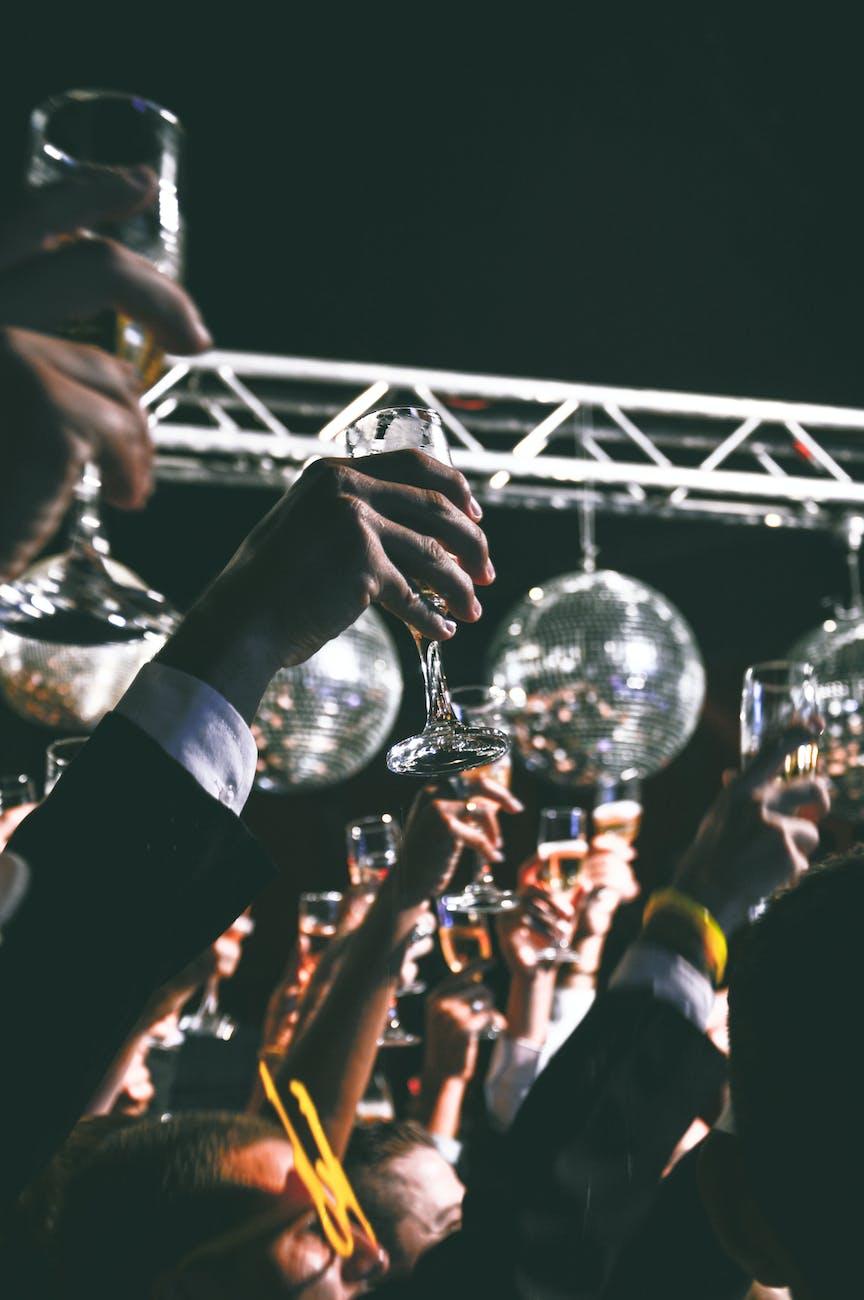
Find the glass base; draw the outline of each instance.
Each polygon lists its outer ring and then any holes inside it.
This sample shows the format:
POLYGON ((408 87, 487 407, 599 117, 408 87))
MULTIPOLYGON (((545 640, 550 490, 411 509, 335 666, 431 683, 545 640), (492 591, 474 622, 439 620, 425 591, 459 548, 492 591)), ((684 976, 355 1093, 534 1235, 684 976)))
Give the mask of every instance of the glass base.
POLYGON ((389 770, 394 773, 430 777, 449 774, 493 763, 510 750, 511 740, 505 733, 492 728, 470 727, 454 721, 438 723, 427 727, 419 734, 400 741, 388 751, 386 760, 389 770))
POLYGON ((420 980, 397 987, 396 996, 400 999, 405 996, 414 996, 421 995, 427 992, 428 987, 426 983, 420 980))
POLYGON ((461 893, 444 895, 442 902, 447 909, 456 912, 475 912, 483 914, 494 914, 515 909, 520 901, 513 891, 500 890, 495 885, 480 884, 468 885, 461 893))
POLYGON ((194 1013, 181 1019, 179 1029, 185 1036, 212 1038, 227 1042, 233 1037, 237 1029, 236 1022, 230 1017, 224 1014, 203 1013, 203 1014, 194 1013))
POLYGON ((377 1045, 379 1049, 412 1047, 422 1043, 422 1038, 406 1031, 400 1027, 388 1028, 378 1040, 377 1045))

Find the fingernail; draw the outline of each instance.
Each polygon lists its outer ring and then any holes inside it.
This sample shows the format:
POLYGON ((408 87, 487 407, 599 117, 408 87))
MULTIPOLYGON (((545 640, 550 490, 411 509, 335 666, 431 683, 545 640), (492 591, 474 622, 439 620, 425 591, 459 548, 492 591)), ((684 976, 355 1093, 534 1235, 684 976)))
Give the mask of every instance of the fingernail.
POLYGON ((483 518, 483 510, 476 498, 472 495, 469 501, 469 510, 473 518, 478 521, 483 518))
POLYGON ((451 636, 455 634, 457 626, 454 620, 444 619, 446 620, 442 620, 443 626, 448 636, 451 636))
POLYGON ((491 561, 492 560, 487 560, 485 567, 485 575, 488 581, 491 582, 495 580, 496 575, 496 571, 491 561))
POLYGON ((512 801, 515 806, 514 811, 523 812, 525 809, 525 805, 518 799, 514 796, 511 796, 512 801))
POLYGON ((479 601, 475 597, 472 608, 475 617, 478 618, 482 615, 482 606, 479 601))

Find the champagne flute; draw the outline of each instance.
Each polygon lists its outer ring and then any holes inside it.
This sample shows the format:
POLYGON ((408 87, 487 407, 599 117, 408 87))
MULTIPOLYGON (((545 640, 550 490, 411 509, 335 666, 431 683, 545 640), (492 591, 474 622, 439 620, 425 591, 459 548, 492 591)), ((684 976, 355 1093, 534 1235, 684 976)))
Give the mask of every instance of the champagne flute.
POLYGON ((310 960, 317 965, 325 950, 336 934, 343 903, 343 895, 340 891, 301 892, 298 907, 298 928, 300 936, 308 942, 310 960))
POLYGON ((52 790, 63 773, 78 755, 90 737, 84 736, 76 736, 58 740, 49 745, 46 750, 46 773, 44 785, 44 792, 46 796, 52 790))
MULTIPOLYGON (((469 910, 461 905, 458 897, 440 897, 437 902, 439 943, 445 962, 452 973, 458 975, 469 970, 474 963, 490 961, 494 952, 488 919, 488 910, 469 910)), ((482 971, 476 970, 467 974, 468 986, 464 994, 454 993, 468 1001, 472 1011, 494 1010, 494 997, 491 990, 483 983, 482 971)), ((497 1038, 499 1030, 491 1022, 478 1032, 478 1038, 487 1042, 497 1038)))
MULTIPOLYGON (((116 701, 140 666, 154 655, 176 624, 176 616, 163 596, 151 590, 136 575, 110 559, 99 506, 101 484, 97 465, 88 463, 75 492, 68 551, 38 562, 16 582, 3 587, 3 687, 10 704, 24 715, 57 727, 92 726, 116 701)), ((182 129, 175 115, 140 97, 99 90, 73 90, 45 102, 32 112, 28 181, 34 186, 116 167, 147 164, 158 180, 158 201, 148 209, 104 226, 98 233, 108 235, 154 263, 164 274, 178 279, 182 269, 183 227, 178 198, 182 129)), ((98 345, 134 363, 146 387, 155 381, 163 361, 150 333, 125 316, 108 311, 91 320, 68 322, 65 332, 69 337, 98 345)))
MULTIPOLYGON (((357 819, 348 823, 345 829, 348 858, 349 877, 353 886, 372 894, 376 893, 382 882, 397 863, 401 839, 401 829, 391 813, 385 813, 357 819)), ((382 1048, 409 1047, 421 1043, 421 1038, 405 1030, 400 1021, 398 1010, 398 997, 425 991, 425 986, 416 982, 411 986, 397 988, 388 1005, 386 1023, 377 1045, 382 1048)))
MULTIPOLYGON (((587 821, 585 810, 579 807, 558 807, 541 809, 539 824, 537 851, 540 862, 536 882, 556 901, 570 905, 581 867, 588 851, 588 843, 584 834, 587 821)), ((565 938, 555 945, 546 949, 539 955, 542 960, 556 964, 565 963, 579 964, 580 957, 565 938)))
MULTIPOLYGON (((419 653, 426 695, 426 721, 423 731, 392 746, 387 755, 387 766, 393 773, 427 777, 456 772, 494 762, 509 751, 510 739, 496 728, 471 726, 459 721, 453 709, 442 665, 440 643, 430 639, 414 629, 410 629, 419 653)), ((345 439, 350 456, 357 457, 409 448, 423 451, 445 464, 452 464, 440 416, 433 410, 410 407, 379 410, 364 416, 346 430, 345 439)), ((446 606, 440 596, 430 589, 421 587, 420 594, 437 613, 446 613, 446 606)))
POLYGON ((604 777, 600 779, 596 786, 592 817, 594 835, 615 834, 629 845, 634 843, 640 831, 642 814, 641 783, 636 779, 604 777))
MULTIPOLYGON (((205 983, 201 1000, 196 1009, 182 1017, 179 1022, 179 1028, 185 1035, 229 1041, 235 1034, 238 1028, 237 1022, 229 1015, 221 1010, 219 1004, 219 993, 222 977, 218 971, 214 971, 205 983)), ((242 943, 254 930, 254 921, 244 913, 237 917, 229 928, 228 933, 238 936, 242 943)))
MULTIPOLYGON (((474 726, 492 727, 509 736, 506 693, 501 688, 485 686, 458 687, 450 693, 454 709, 461 722, 474 726)), ((455 905, 475 911, 495 913, 514 908, 518 902, 513 891, 503 890, 496 885, 490 864, 476 853, 473 878, 460 894, 447 896, 455 905)), ((478 778, 487 777, 510 789, 512 760, 509 749, 495 761, 475 768, 457 779, 459 794, 470 798, 472 787, 478 778)))

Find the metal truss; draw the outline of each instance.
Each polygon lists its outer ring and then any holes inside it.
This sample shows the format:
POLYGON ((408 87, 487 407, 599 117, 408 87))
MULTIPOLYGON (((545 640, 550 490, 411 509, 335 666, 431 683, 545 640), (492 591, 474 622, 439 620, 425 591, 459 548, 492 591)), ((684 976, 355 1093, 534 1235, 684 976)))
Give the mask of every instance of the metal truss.
POLYGON ((177 359, 144 398, 151 411, 159 477, 185 481, 285 487, 311 457, 338 454, 338 434, 365 411, 380 405, 421 405, 437 409, 450 434, 454 462, 467 476, 481 502, 521 508, 575 509, 589 499, 601 509, 676 518, 710 517, 727 522, 860 531, 864 522, 864 410, 795 403, 468 374, 394 366, 216 351, 192 360, 177 359))

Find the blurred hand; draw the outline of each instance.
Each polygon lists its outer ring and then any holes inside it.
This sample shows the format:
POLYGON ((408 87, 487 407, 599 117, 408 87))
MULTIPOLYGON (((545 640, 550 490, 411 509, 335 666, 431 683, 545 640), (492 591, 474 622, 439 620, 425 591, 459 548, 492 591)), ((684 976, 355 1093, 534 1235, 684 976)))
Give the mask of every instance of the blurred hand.
POLYGON ((142 1048, 133 1058, 126 1072, 119 1092, 112 1108, 112 1113, 118 1113, 137 1117, 146 1114, 155 1096, 155 1090, 150 1072, 146 1063, 146 1051, 142 1048))
POLYGON ((498 820, 499 812, 520 813, 524 806, 503 786, 487 778, 480 778, 475 782, 470 800, 452 798, 436 786, 427 787, 416 798, 406 820, 399 863, 392 874, 398 884, 400 905, 418 906, 424 899, 442 893, 448 884, 464 847, 473 849, 487 861, 501 862, 501 835, 498 820))
POLYGON ((104 221, 128 216, 156 201, 156 177, 147 168, 96 171, 27 192, 16 210, 0 225, 0 388, 5 409, 0 434, 0 579, 17 576, 52 536, 71 501, 83 464, 92 457, 100 463, 106 499, 120 508, 141 508, 152 490, 152 447, 140 402, 141 384, 135 368, 98 348, 37 334, 112 308, 151 329, 157 345, 173 352, 194 353, 209 347, 212 341, 189 296, 144 259, 112 241, 83 234, 104 221))
POLYGON ((400 451, 353 460, 322 459, 309 464, 290 490, 251 533, 222 574, 199 601, 159 659, 198 675, 221 691, 247 719, 256 710, 261 691, 280 666, 300 664, 352 623, 371 603, 377 603, 426 636, 444 641, 455 633, 455 619, 474 623, 481 615, 473 584, 487 585, 494 579, 486 539, 476 521, 478 514, 466 480, 460 473, 420 452, 400 451), (450 617, 437 612, 416 593, 420 585, 432 587, 447 601, 450 617))
POLYGON ((438 1081, 448 1078, 458 1078, 469 1081, 475 1073, 478 1053, 478 1034, 491 1023, 502 1030, 506 1024, 504 1017, 492 1007, 473 1011, 469 1001, 462 997, 451 995, 440 996, 440 990, 427 999, 426 1010, 424 1077, 438 1081))
POLYGON ((216 962, 215 974, 221 979, 231 978, 236 971, 241 959, 245 941, 255 928, 246 911, 213 943, 213 950, 216 962))
POLYGON ((185 1003, 216 971, 217 961, 215 945, 207 949, 155 992, 148 1001, 140 1018, 141 1031, 153 1034, 156 1026, 176 1018, 185 1003))
POLYGON ((496 924, 501 955, 512 977, 517 978, 531 978, 544 968, 554 974, 554 967, 540 955, 551 948, 569 945, 573 937, 576 918, 575 909, 564 899, 553 900, 548 893, 534 885, 522 891, 517 908, 498 914, 496 924))
POLYGON ((674 881, 676 887, 708 908, 727 934, 746 922, 750 908, 782 886, 792 884, 807 868, 818 843, 818 831, 813 822, 799 815, 801 809, 826 815, 830 805, 826 781, 817 777, 801 777, 784 783, 777 779, 787 755, 812 736, 811 729, 797 724, 764 750, 722 790, 701 825, 694 842, 683 859, 674 881))
POLYGON ((36 803, 20 804, 8 809, 4 812, 0 812, 0 852, 2 852, 13 833, 24 819, 37 807, 36 803))

